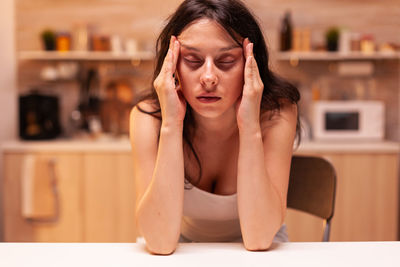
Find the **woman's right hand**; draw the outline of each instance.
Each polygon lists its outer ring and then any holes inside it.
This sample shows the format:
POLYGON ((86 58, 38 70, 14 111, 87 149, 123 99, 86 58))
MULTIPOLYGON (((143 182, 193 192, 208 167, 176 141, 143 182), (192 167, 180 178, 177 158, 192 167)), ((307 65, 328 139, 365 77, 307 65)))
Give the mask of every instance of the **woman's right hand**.
POLYGON ((183 125, 183 121, 185 116, 186 108, 187 103, 182 93, 180 83, 176 83, 176 67, 179 55, 180 47, 179 42, 175 36, 171 36, 171 38, 168 51, 159 74, 153 84, 159 99, 163 124, 168 125, 183 125))

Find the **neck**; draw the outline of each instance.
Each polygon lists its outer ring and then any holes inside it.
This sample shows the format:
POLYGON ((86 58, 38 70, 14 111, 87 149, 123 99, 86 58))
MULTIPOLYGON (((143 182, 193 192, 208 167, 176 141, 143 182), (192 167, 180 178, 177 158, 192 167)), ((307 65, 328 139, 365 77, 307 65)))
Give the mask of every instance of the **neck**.
POLYGON ((236 114, 234 109, 230 109, 222 115, 218 117, 214 118, 210 118, 204 117, 194 112, 193 111, 193 116, 195 123, 196 127, 194 135, 197 140, 204 142, 210 142, 208 141, 219 143, 222 141, 225 141, 229 139, 233 136, 238 133, 238 128, 236 118, 236 114))

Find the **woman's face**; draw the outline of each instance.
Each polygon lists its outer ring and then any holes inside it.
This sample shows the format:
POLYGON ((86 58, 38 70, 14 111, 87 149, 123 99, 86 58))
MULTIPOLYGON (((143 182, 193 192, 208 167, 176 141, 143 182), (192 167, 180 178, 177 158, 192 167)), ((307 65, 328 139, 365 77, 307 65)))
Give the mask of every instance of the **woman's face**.
POLYGON ((214 21, 209 19, 200 19, 187 27, 178 37, 181 46, 177 69, 182 90, 183 95, 195 112, 202 116, 210 118, 215 118, 223 114, 234 106, 243 89, 243 84, 244 80, 243 75, 245 62, 242 47, 237 44, 221 25, 214 21))

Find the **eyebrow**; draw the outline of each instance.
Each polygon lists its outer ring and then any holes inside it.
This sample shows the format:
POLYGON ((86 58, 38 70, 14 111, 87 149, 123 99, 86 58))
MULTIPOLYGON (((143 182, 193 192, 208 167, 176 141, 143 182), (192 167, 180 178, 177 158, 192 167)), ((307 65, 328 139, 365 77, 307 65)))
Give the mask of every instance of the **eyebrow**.
MULTIPOLYGON (((241 48, 240 46, 235 44, 236 45, 233 45, 219 49, 219 51, 227 51, 237 48, 241 48)), ((200 52, 200 49, 190 46, 186 45, 181 43, 180 45, 185 48, 189 50, 191 50, 195 51, 200 52)))

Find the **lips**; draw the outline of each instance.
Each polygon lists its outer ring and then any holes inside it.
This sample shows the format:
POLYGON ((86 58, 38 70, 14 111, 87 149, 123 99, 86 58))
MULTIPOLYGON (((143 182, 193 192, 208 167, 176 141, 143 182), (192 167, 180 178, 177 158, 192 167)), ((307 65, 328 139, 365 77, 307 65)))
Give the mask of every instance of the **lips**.
POLYGON ((198 99, 198 100, 203 103, 210 103, 218 101, 222 98, 221 97, 211 96, 200 96, 196 98, 198 99))

